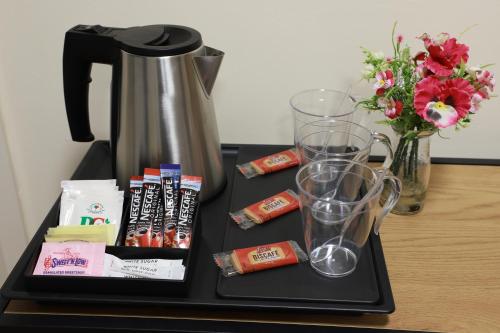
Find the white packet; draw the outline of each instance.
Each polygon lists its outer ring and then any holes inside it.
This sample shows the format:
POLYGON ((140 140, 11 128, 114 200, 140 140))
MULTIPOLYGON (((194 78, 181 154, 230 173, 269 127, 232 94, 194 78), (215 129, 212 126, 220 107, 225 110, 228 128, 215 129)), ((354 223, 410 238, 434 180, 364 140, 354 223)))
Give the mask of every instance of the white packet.
POLYGON ((59 225, 63 226, 72 225, 96 225, 104 223, 114 225, 114 232, 113 241, 117 239, 118 231, 120 226, 123 207, 123 191, 103 192, 91 190, 65 189, 61 197, 61 203, 59 225))
POLYGON ((129 259, 123 260, 115 256, 106 253, 104 263, 104 276, 117 276, 117 274, 124 274, 120 277, 126 277, 131 276, 143 278, 157 279, 180 280, 184 279, 185 270, 185 266, 182 265, 182 259, 174 259, 170 260, 164 259, 129 259))
POLYGON ((108 186, 112 187, 116 186, 116 179, 107 179, 105 180, 65 180, 61 181, 61 187, 71 187, 69 186, 76 187, 89 185, 92 186, 108 186))

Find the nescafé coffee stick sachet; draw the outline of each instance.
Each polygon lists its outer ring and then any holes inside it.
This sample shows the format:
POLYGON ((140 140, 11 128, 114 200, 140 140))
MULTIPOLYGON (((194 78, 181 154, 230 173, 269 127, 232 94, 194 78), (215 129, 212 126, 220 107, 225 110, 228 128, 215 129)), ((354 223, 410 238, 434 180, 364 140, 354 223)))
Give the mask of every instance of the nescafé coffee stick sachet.
POLYGON ((221 269, 224 276, 229 277, 239 274, 243 274, 263 270, 289 265, 298 264, 296 263, 307 261, 308 257, 295 241, 285 241, 281 242, 234 250, 215 254, 213 256, 216 263, 221 269))
POLYGON ((237 165, 237 167, 244 176, 249 179, 257 176, 278 171, 284 169, 295 166, 299 164, 299 160, 297 152, 295 148, 287 150, 273 154, 241 165, 237 165))
POLYGON ((258 224, 261 224, 274 218, 285 214, 299 208, 299 203, 297 194, 289 189, 287 190, 255 203, 241 210, 235 212, 229 213, 233 220, 237 223, 239 227, 245 230, 250 228, 258 224))
POLYGON ((161 164, 160 168, 161 170, 163 199, 164 209, 164 228, 163 247, 169 248, 173 246, 176 230, 179 206, 181 175, 181 166, 178 164, 161 164))
POLYGON ((185 175, 181 175, 180 193, 179 214, 178 216, 173 246, 175 248, 190 248, 193 234, 193 225, 200 200, 199 198, 202 184, 202 177, 185 175))
POLYGON ((137 238, 135 237, 136 227, 137 222, 139 218, 142 191, 143 183, 143 176, 132 176, 130 179, 130 208, 129 217, 126 234, 125 246, 138 246, 137 238))

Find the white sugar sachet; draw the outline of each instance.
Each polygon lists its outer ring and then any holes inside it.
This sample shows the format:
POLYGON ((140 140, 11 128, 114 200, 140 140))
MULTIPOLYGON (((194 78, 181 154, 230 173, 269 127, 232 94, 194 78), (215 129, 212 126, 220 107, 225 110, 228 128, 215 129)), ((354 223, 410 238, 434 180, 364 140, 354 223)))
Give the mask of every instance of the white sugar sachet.
POLYGON ((117 276, 117 273, 124 275, 120 277, 132 276, 137 277, 155 279, 182 280, 184 277, 185 267, 182 263, 183 259, 121 259, 109 254, 105 254, 104 276, 117 276))

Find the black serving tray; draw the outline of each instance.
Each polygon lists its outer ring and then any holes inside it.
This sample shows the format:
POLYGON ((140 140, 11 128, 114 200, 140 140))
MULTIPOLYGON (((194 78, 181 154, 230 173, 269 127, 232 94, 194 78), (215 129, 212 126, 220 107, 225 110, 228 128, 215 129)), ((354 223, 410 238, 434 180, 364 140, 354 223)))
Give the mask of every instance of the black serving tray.
MULTIPOLYGON (((63 292, 29 291, 27 285, 26 272, 34 254, 39 248, 46 230, 58 217, 58 201, 52 208, 4 284, 1 291, 4 297, 15 299, 27 299, 48 302, 69 302, 132 305, 150 305, 213 309, 243 309, 261 311, 291 311, 321 313, 392 313, 395 307, 379 236, 371 234, 362 257, 373 270, 374 277, 373 293, 364 299, 344 299, 340 297, 321 300, 313 295, 310 299, 285 297, 273 298, 260 297, 254 298, 237 295, 222 295, 221 290, 217 291, 219 282, 219 271, 213 261, 212 254, 226 249, 224 245, 228 224, 233 224, 228 214, 229 210, 245 202, 254 202, 268 194, 273 194, 279 190, 272 187, 277 184, 277 179, 289 175, 291 179, 289 184, 293 184, 293 175, 297 172, 295 168, 246 181, 259 183, 258 193, 250 193, 237 186, 239 174, 235 167, 237 161, 245 161, 287 149, 287 146, 253 145, 223 145, 224 166, 228 180, 225 189, 216 197, 200 206, 199 214, 201 218, 198 222, 202 225, 196 246, 193 250, 191 284, 184 296, 135 295, 128 290, 109 294, 96 293, 92 288, 84 289, 79 287, 71 292, 63 292)), ((108 142, 99 141, 94 143, 74 174, 72 179, 105 179, 111 177, 111 160, 108 142)), ((346 283, 342 287, 354 290, 367 287, 357 284, 359 280, 353 279, 350 283, 346 283)), ((288 285, 288 279, 283 279, 283 290, 289 290, 297 287, 288 285)), ((277 225, 282 221, 272 221, 268 226, 277 225)), ((265 273, 279 272, 286 268, 280 268, 265 273)), ((305 285, 311 281, 302 281, 305 285)), ((332 287, 338 282, 332 282, 332 287)))
MULTIPOLYGON (((355 271, 347 277, 337 278, 330 278, 322 276, 313 270, 308 262, 272 270, 261 271, 246 275, 227 278, 220 274, 217 288, 218 296, 232 298, 312 302, 349 303, 357 304, 361 303, 374 304, 378 302, 380 297, 376 271, 371 246, 364 247, 355 271)), ((295 240, 305 252, 305 245, 300 211, 296 210, 265 223, 246 230, 239 228, 236 223, 226 223, 226 229, 223 247, 224 251, 290 240, 295 240)), ((229 211, 237 211, 254 203, 288 189, 297 192, 295 178, 298 166, 272 174, 247 180, 241 173, 237 172, 233 179, 233 189, 246 195, 232 195, 229 211)), ((242 164, 251 160, 261 157, 261 147, 247 147, 238 155, 237 163, 242 164)))

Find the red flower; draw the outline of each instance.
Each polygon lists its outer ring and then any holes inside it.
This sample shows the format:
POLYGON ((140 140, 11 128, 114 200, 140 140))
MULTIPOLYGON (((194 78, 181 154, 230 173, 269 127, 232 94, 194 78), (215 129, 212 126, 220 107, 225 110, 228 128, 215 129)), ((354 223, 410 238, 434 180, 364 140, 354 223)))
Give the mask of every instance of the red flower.
POLYGON ((419 61, 423 61, 425 60, 427 55, 426 54, 425 52, 421 51, 419 52, 414 56, 414 60, 415 62, 419 61))
POLYGON ((425 120, 432 123, 439 128, 444 128, 455 124, 461 119, 467 115, 471 107, 471 99, 474 93, 474 89, 468 81, 462 78, 450 79, 442 81, 435 77, 427 77, 416 84, 415 90, 414 105, 417 114, 425 120))
POLYGON ((424 38, 424 43, 429 54, 424 63, 425 67, 434 73, 439 76, 449 76, 453 73, 453 69, 462 62, 467 62, 468 58, 468 52, 469 48, 464 44, 458 44, 455 38, 449 38, 441 44, 424 38))
POLYGON ((388 118, 393 119, 397 118, 402 113, 403 107, 403 103, 399 100, 394 101, 391 97, 391 99, 386 104, 384 113, 388 118))

